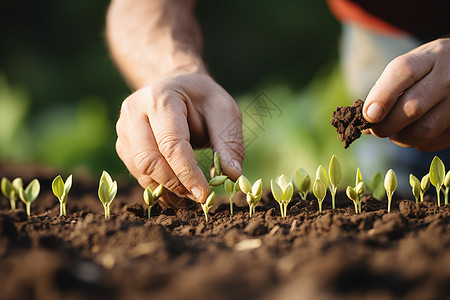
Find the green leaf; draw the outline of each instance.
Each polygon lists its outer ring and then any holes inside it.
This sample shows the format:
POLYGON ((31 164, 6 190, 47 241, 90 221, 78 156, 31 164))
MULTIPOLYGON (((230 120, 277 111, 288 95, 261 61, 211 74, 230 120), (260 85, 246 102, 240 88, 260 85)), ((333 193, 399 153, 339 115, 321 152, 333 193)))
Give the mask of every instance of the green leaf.
POLYGON ((428 174, 427 173, 424 177, 423 176, 420 184, 420 187, 422 191, 423 192, 427 191, 430 186, 430 175, 428 174))
POLYGON ((286 187, 286 188, 283 193, 283 199, 284 201, 288 201, 288 203, 291 199, 293 195, 294 190, 293 187, 292 183, 289 183, 286 187))
POLYGON ((445 168, 444 164, 440 158, 436 156, 435 156, 430 166, 430 170, 429 175, 430 173, 430 181, 435 187, 439 187, 443 185, 445 176, 445 168))
POLYGON ((309 191, 311 187, 311 179, 309 175, 306 175, 303 182, 301 190, 301 192, 304 192, 305 193, 309 191))
POLYGON ((319 179, 316 179, 314 184, 313 187, 313 193, 317 199, 321 201, 325 198, 326 194, 326 187, 323 182, 319 179))
POLYGON ((101 202, 105 205, 108 203, 109 193, 110 190, 108 184, 106 180, 101 180, 99 186, 98 192, 98 196, 101 202))
POLYGON ((164 189, 164 188, 161 184, 159 185, 157 186, 159 187, 156 187, 152 194, 152 199, 153 197, 154 201, 158 199, 162 196, 164 189))
POLYGON ((23 188, 23 183, 22 179, 18 177, 19 178, 15 178, 12 182, 12 185, 18 195, 19 191, 19 190, 23 188))
POLYGON ((235 185, 230 179, 226 179, 224 183, 224 189, 229 193, 227 194, 232 194, 234 191, 235 185))
POLYGON ((356 201, 358 196, 357 195, 357 194, 354 188, 350 186, 348 186, 346 190, 346 193, 347 197, 353 201, 356 201))
POLYGON ((356 191, 357 195, 362 196, 365 192, 365 186, 363 182, 360 182, 355 188, 355 193, 356 191))
POLYGON ((217 152, 214 152, 214 159, 213 157, 214 163, 214 177, 224 174, 222 172, 222 170, 219 156, 217 152))
POLYGON ((327 187, 329 184, 329 182, 327 172, 323 166, 321 165, 320 165, 317 170, 316 173, 316 182, 318 178, 322 183, 323 184, 327 187))
POLYGON ((219 175, 214 177, 209 181, 209 185, 212 186, 219 186, 223 184, 226 180, 228 177, 223 175, 219 175))
POLYGON ((302 168, 298 169, 297 169, 294 175, 293 179, 293 183, 295 187, 298 191, 300 191, 302 187, 304 179, 307 174, 307 172, 302 168))
POLYGON ((446 174, 445 178, 444 179, 444 186, 446 187, 450 187, 450 169, 446 174))
POLYGON ((421 184, 418 178, 416 177, 412 174, 410 174, 409 182, 412 188, 412 191, 413 195, 416 199, 420 197, 421 188, 421 184))
POLYGON ((278 202, 282 202, 283 198, 283 192, 278 183, 272 180, 271 181, 271 189, 274 199, 278 202))
POLYGON ((211 192, 208 196, 206 200, 205 204, 208 209, 208 210, 214 205, 215 199, 215 192, 211 192))
POLYGON ((375 199, 380 199, 384 197, 385 193, 384 187, 383 184, 383 180, 382 176, 380 172, 376 172, 376 173, 373 177, 368 183, 369 188, 370 187, 373 197, 377 198, 375 199))
POLYGON ((287 186, 287 185, 291 183, 289 179, 286 175, 282 174, 278 177, 277 182, 278 184, 282 190, 285 190, 287 186))
POLYGON ((3 177, 1 181, 1 190, 3 195, 8 198, 11 198, 11 194, 14 190, 14 188, 9 180, 5 177, 3 177))
POLYGON ((103 171, 101 176, 100 181, 106 182, 108 187, 111 187, 113 185, 113 181, 110 175, 105 171, 103 171))
POLYGON ((253 193, 248 193, 246 196, 246 200, 249 205, 253 205, 255 201, 255 199, 254 195, 251 194, 253 193))
POLYGON ((249 180, 243 175, 241 175, 238 180, 239 184, 239 186, 242 192, 246 194, 251 193, 252 187, 252 186, 249 180))
POLYGON ((72 186, 72 175, 69 175, 64 185, 64 190, 66 194, 68 194, 72 186))
POLYGON ((64 193, 64 183, 62 177, 59 175, 53 180, 52 185, 52 190, 54 194, 57 198, 61 199, 64 193))
POLYGON ((391 168, 387 173, 385 177, 384 186, 387 192, 394 193, 397 187, 397 178, 395 173, 391 168))
POLYGON ((259 179, 253 184, 252 189, 252 193, 254 196, 261 195, 262 193, 262 179, 259 179))
POLYGON ((361 168, 357 168, 356 176, 356 180, 355 185, 356 187, 360 182, 364 182, 362 176, 360 169, 361 168))
POLYGON ((118 182, 114 181, 109 193, 108 204, 110 204, 114 199, 117 193, 117 183, 118 182))
POLYGON ((21 189, 20 191, 21 199, 26 203, 30 203, 34 202, 37 198, 40 192, 40 184, 38 180, 39 179, 33 179, 26 188, 25 190, 21 189))
POLYGON ((143 196, 144 202, 149 206, 153 206, 154 204, 154 200, 152 196, 153 191, 152 193, 150 186, 148 186, 145 190, 144 188, 143 196))
POLYGON ((337 187, 340 182, 342 178, 342 173, 340 164, 336 156, 334 155, 333 155, 330 161, 329 168, 329 179, 332 185, 332 186, 337 187))

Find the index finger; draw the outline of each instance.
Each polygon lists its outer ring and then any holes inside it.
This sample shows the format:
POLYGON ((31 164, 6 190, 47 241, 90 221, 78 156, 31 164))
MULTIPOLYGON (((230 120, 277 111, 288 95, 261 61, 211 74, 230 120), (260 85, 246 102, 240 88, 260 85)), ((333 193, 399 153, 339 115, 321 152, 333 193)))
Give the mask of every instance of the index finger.
POLYGON ((430 72, 434 65, 434 59, 429 53, 420 51, 417 49, 398 57, 389 63, 375 84, 370 91, 367 97, 364 105, 363 112, 365 119, 372 123, 378 123, 384 119, 390 111, 402 93, 430 72))

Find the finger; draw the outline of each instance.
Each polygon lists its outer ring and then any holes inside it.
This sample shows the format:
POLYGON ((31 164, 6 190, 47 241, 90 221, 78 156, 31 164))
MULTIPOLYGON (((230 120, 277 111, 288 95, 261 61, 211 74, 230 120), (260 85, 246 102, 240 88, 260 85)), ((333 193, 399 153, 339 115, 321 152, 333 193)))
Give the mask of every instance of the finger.
POLYGON ((433 140, 445 132, 450 126, 448 117, 448 113, 450 110, 450 101, 441 101, 419 119, 408 126, 390 138, 392 140, 405 145, 416 147, 433 140))
POLYGON ((178 93, 165 92, 159 95, 154 104, 148 106, 148 114, 150 117, 150 122, 159 151, 165 159, 179 180, 191 193, 195 197, 198 202, 204 203, 209 193, 209 186, 203 173, 199 167, 193 150, 190 144, 190 135, 187 120, 187 109, 185 104, 178 93))
POLYGON ((383 121, 372 127, 372 132, 379 137, 386 137, 391 136, 425 115, 431 109, 445 97, 445 89, 440 88, 441 79, 430 73, 404 92, 398 99, 397 102, 383 121))
POLYGON ((431 55, 427 52, 421 52, 416 49, 404 55, 398 57, 389 63, 369 93, 366 99, 363 110, 365 119, 372 123, 378 123, 384 119, 395 104, 401 94, 419 80, 430 72, 434 65, 434 61, 431 55))
POLYGON ((140 111, 132 106, 136 104, 125 101, 122 107, 121 116, 117 124, 118 144, 120 151, 119 155, 133 176, 141 181, 145 189, 147 182, 151 182, 151 179, 163 185, 165 188, 174 192, 181 196, 187 196, 189 193, 179 180, 164 158, 159 152, 149 123, 145 115, 132 116, 132 111, 140 111))
POLYGON ((450 147, 450 128, 449 128, 441 134, 433 139, 415 148, 420 151, 430 152, 434 152, 446 149, 450 147))
POLYGON ((209 111, 205 114, 208 132, 212 145, 214 151, 218 153, 224 174, 234 181, 242 174, 242 164, 244 156, 244 151, 242 131, 242 115, 238 106, 231 97, 223 104, 224 100, 220 100, 220 109, 216 109, 209 111))

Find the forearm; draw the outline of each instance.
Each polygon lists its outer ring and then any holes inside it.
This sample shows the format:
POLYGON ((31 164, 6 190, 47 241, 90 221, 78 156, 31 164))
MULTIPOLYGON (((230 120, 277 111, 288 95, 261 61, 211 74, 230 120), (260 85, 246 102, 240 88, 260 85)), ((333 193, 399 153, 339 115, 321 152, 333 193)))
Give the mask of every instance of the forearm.
POLYGON ((187 72, 204 72, 205 68, 201 58, 202 46, 201 32, 193 14, 194 1, 188 0, 113 0, 109 8, 107 18, 107 39, 111 53, 119 68, 132 88, 141 88, 157 78, 187 72))

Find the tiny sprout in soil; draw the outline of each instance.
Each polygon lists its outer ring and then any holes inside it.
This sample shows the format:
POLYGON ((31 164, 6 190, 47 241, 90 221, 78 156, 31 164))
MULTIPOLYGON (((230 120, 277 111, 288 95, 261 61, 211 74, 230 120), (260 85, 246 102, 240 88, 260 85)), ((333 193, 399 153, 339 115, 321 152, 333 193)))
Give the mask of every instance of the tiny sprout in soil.
POLYGON ((209 196, 207 198, 204 204, 201 204, 201 206, 205 216, 206 222, 208 222, 208 213, 210 209, 211 209, 214 204, 215 200, 215 192, 211 192, 209 196))
POLYGON ((39 179, 33 179, 29 184, 24 190, 23 187, 20 187, 19 192, 20 199, 25 203, 27 215, 30 216, 31 212, 31 205, 37 198, 40 192, 40 184, 38 180, 39 179))
POLYGON ((302 168, 301 168, 297 170, 296 171, 293 180, 294 186, 298 194, 301 198, 302 200, 306 200, 307 195, 311 187, 311 179, 307 172, 302 168))
POLYGON ((160 198, 163 192, 163 187, 161 184, 157 187, 153 191, 149 185, 144 191, 143 194, 143 198, 145 202, 147 205, 147 211, 148 219, 150 219, 151 212, 151 208, 152 208, 156 201, 156 200, 160 198))
POLYGON ((326 191, 327 191, 325 184, 318 178, 317 177, 313 186, 313 193, 316 198, 317 198, 319 207, 319 211, 322 212, 322 203, 326 195, 326 191))
POLYGON ((287 213, 287 208, 292 198, 294 190, 292 183, 284 174, 281 174, 276 181, 271 181, 271 190, 274 198, 279 204, 282 217, 286 217, 287 213))
POLYGON ((104 170, 100 179, 98 192, 98 196, 104 207, 105 214, 105 218, 108 219, 110 216, 110 206, 115 197, 117 193, 117 182, 112 180, 111 176, 105 171, 104 170))
POLYGON ((361 213, 361 199, 365 192, 365 187, 361 174, 360 170, 358 167, 356 174, 356 183, 355 187, 348 186, 346 190, 346 194, 348 198, 354 202, 355 210, 356 213, 361 213))
POLYGON ((342 173, 340 164, 338 160, 335 155, 333 155, 330 161, 328 173, 329 177, 330 185, 329 187, 332 198, 332 209, 335 209, 335 198, 338 186, 342 178, 342 173))
POLYGON ((387 194, 388 202, 388 210, 387 208, 388 213, 390 212, 392 197, 397 187, 397 178, 395 173, 391 168, 387 173, 385 177, 384 186, 387 194))
POLYGON ((246 196, 247 203, 249 204, 249 210, 250 218, 254 212, 255 214, 255 208, 257 204, 258 204, 262 197, 262 180, 258 179, 252 186, 249 180, 243 175, 241 175, 238 179, 239 188, 246 196))
POLYGON ((430 166, 430 173, 429 171, 430 178, 430 182, 434 185, 436 189, 438 206, 440 207, 440 191, 442 186, 443 186, 445 179, 445 168, 444 164, 441 159, 436 156, 435 156, 430 166))
POLYGON ((11 182, 5 177, 3 177, 1 181, 1 190, 3 195, 10 200, 11 211, 16 209, 16 202, 19 196, 19 190, 24 187, 23 186, 23 182, 21 178, 16 178, 11 182))
POLYGON ((416 203, 418 203, 420 197, 420 202, 423 202, 423 198, 425 193, 428 189, 430 185, 430 178, 429 174, 427 174, 423 177, 421 181, 419 181, 417 177, 412 174, 410 174, 410 178, 409 182, 412 188, 412 192, 415 199, 416 203))
POLYGON ((238 182, 234 182, 229 179, 226 179, 224 183, 224 189, 227 191, 229 199, 230 205, 230 213, 232 216, 233 212, 233 199, 236 193, 240 189, 239 186, 238 182))
POLYGON ((449 170, 446 175, 444 181, 445 190, 444 191, 445 201, 445 205, 449 204, 448 203, 448 198, 450 187, 450 170, 449 170))
POLYGON ((66 206, 68 195, 69 192, 72 186, 72 175, 71 175, 67 178, 65 183, 64 181, 60 175, 59 175, 53 180, 52 185, 52 190, 55 196, 59 199, 60 205, 60 216, 66 216, 66 206))
POLYGON ((219 156, 216 151, 214 154, 214 175, 209 182, 209 185, 215 187, 222 185, 228 177, 224 175, 223 176, 220 160, 219 156))

